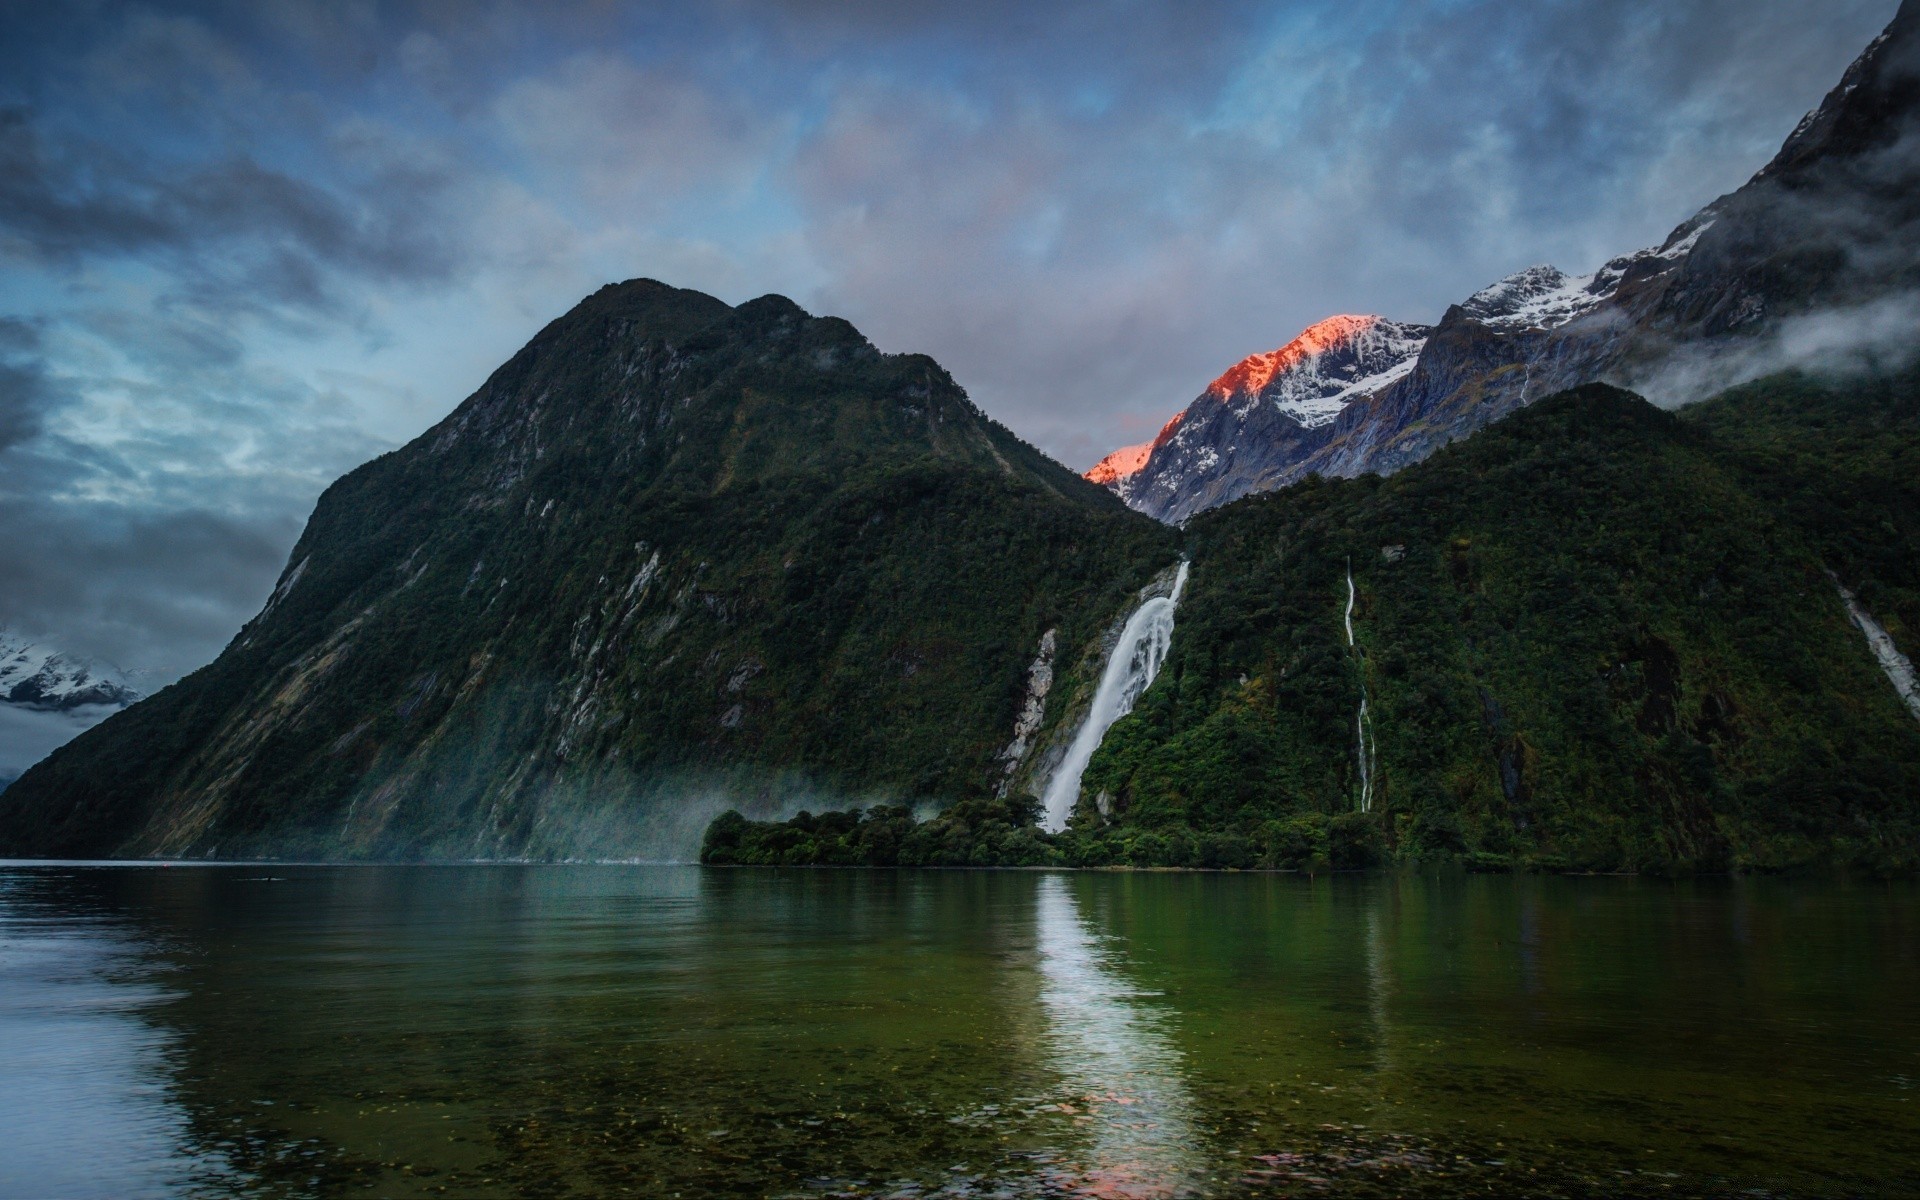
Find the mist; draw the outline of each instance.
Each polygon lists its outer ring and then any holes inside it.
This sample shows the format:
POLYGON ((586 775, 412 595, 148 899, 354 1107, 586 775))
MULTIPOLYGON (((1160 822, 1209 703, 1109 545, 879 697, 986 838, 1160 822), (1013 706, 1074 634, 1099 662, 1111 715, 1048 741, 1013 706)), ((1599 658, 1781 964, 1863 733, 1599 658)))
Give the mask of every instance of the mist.
POLYGON ((1619 367, 1606 380, 1640 394, 1659 407, 1673 409, 1701 401, 1748 382, 1787 371, 1798 371, 1835 381, 1894 373, 1911 366, 1920 356, 1920 291, 1907 291, 1855 306, 1827 309, 1782 320, 1757 337, 1662 345, 1654 357, 1619 367))

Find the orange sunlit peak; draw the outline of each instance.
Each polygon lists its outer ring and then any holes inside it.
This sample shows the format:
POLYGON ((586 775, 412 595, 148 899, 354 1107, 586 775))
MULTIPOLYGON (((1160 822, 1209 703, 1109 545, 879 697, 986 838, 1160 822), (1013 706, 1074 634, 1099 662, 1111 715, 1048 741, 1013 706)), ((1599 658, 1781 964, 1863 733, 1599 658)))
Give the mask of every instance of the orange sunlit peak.
POLYGON ((1284 346, 1276 350, 1247 357, 1214 380, 1207 389, 1208 393, 1224 400, 1230 396, 1260 391, 1278 374, 1309 357, 1319 355, 1346 343, 1378 322, 1378 316, 1343 314, 1326 318, 1310 326, 1284 346))
POLYGON ((1166 441, 1181 424, 1186 414, 1183 410, 1172 417, 1152 440, 1135 445, 1121 448, 1109 454, 1085 473, 1084 478, 1097 484, 1105 485, 1137 474, 1144 469, 1154 449, 1166 441))
POLYGON ((1085 478, 1094 483, 1105 485, 1136 474, 1145 467, 1154 444, 1151 440, 1135 445, 1121 448, 1106 456, 1085 473, 1085 478))

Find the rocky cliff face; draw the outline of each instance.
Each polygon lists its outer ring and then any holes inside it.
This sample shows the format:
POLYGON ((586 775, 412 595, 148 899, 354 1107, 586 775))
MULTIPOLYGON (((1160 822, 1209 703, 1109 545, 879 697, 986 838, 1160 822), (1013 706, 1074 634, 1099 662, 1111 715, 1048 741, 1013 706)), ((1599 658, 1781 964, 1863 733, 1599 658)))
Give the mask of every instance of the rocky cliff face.
POLYGON ((1410 361, 1314 411, 1320 423, 1283 418, 1276 407, 1247 418, 1227 417, 1203 397, 1177 418, 1127 473, 1104 470, 1095 478, 1145 513, 1174 522, 1246 494, 1285 486, 1314 473, 1333 478, 1395 471, 1543 396, 1597 379, 1627 384, 1666 404, 1688 402, 1819 353, 1906 353, 1920 308, 1920 8, 1910 0, 1754 179, 1680 224, 1661 245, 1615 259, 1590 275, 1573 277, 1547 264, 1518 272, 1449 309, 1432 330, 1421 330, 1410 361))
POLYGON ((642 280, 605 288, 539 334, 436 428, 335 483, 322 498, 268 604, 213 664, 75 739, 0 794, 0 854, 310 854, 330 857, 691 856, 707 819, 729 804, 760 812, 859 798, 935 803, 1019 785, 1076 691, 1084 649, 1176 553, 1169 534, 989 421, 931 359, 880 354, 843 320, 813 317, 779 296, 740 305, 642 280), (1034 713, 1026 701, 1034 658, 1057 645, 1060 677, 1034 713))

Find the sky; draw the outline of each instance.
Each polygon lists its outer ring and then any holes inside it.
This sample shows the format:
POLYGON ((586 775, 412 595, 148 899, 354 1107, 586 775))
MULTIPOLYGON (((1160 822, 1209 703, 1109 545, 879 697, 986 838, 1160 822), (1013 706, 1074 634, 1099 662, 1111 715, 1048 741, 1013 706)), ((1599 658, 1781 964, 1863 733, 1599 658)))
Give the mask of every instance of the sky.
POLYGON ((1892 15, 1896 0, 1488 0, 998 4, 719 0, 711 4, 242 2, 183 5, 0 0, 0 624, 133 671, 150 690, 209 660, 265 599, 320 491, 336 476, 438 421, 543 325, 604 282, 646 276, 741 302, 772 291, 851 321, 884 351, 930 353, 997 419, 1076 470, 1151 433, 1226 367, 1335 312, 1425 322, 1499 276, 1544 261, 1578 272, 1649 243, 1755 171, 1892 15))

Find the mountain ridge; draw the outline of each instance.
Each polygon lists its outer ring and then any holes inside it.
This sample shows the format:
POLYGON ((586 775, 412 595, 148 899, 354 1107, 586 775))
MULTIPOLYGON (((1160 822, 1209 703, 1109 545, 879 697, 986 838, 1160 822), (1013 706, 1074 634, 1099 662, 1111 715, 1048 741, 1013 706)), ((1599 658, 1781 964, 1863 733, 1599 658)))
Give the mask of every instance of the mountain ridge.
MULTIPOLYGON (((1307 430, 1269 426, 1216 430, 1203 455, 1179 453, 1157 443, 1133 475, 1122 497, 1148 515, 1175 523, 1240 495, 1283 487, 1314 474, 1335 477, 1395 471, 1543 396, 1598 378, 1649 392, 1666 404, 1697 400, 1740 381, 1789 366, 1792 354, 1767 343, 1805 314, 1856 306, 1920 290, 1920 156, 1911 130, 1920 106, 1920 6, 1905 0, 1892 20, 1746 185, 1713 201, 1675 228, 1662 244, 1611 260, 1591 275, 1574 277, 1546 264, 1516 272, 1449 308, 1430 332, 1411 369, 1345 405, 1326 424, 1307 430)), ((1204 413, 1198 400, 1173 420, 1179 427, 1204 413)))

